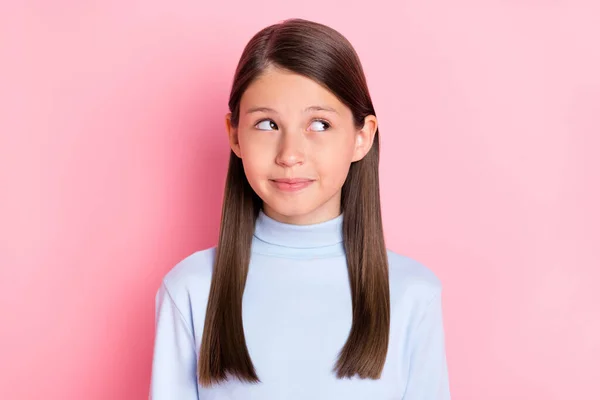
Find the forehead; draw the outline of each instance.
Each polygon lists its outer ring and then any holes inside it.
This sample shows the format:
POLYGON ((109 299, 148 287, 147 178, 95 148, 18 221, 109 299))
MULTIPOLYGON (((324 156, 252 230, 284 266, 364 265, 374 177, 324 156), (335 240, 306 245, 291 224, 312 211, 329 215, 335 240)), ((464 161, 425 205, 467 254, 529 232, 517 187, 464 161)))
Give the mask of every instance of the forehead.
POLYGON ((258 107, 266 107, 274 109, 282 113, 295 113, 312 106, 326 106, 334 109, 341 115, 350 114, 350 110, 329 90, 312 79, 290 71, 275 67, 269 67, 256 79, 250 84, 242 96, 240 106, 240 111, 258 107))

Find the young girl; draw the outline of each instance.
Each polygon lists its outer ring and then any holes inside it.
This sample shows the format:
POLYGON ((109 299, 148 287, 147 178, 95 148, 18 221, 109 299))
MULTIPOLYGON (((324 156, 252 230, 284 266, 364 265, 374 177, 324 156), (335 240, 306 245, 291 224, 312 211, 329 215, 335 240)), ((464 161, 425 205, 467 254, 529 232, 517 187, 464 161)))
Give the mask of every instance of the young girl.
POLYGON ((450 398, 445 353, 440 281, 420 263, 385 249, 383 234, 378 181, 379 144, 377 120, 359 58, 351 45, 341 34, 324 25, 295 18, 261 30, 248 42, 235 73, 226 122, 231 149, 218 246, 190 255, 167 273, 157 294, 156 329, 150 396, 153 400, 288 399, 366 399, 445 400, 450 398))

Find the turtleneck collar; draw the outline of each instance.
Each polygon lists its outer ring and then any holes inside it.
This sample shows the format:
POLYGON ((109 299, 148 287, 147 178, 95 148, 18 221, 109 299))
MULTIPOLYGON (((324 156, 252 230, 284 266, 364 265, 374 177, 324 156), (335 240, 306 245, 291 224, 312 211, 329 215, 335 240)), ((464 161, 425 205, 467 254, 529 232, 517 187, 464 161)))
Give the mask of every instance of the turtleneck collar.
POLYGON ((343 219, 343 214, 330 220, 321 223, 306 225, 297 225, 279 222, 268 216, 261 209, 256 221, 254 236, 254 250, 263 253, 294 257, 299 255, 314 256, 343 253, 343 233, 342 229, 343 219))

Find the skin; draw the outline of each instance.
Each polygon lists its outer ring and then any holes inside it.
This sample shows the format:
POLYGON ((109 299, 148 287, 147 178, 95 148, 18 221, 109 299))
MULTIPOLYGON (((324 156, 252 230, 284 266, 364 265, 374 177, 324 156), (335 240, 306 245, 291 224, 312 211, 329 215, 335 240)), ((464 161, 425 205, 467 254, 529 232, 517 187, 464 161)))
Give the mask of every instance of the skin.
POLYGON ((263 209, 266 215, 280 222, 301 225, 313 224, 327 221, 341 215, 341 190, 347 176, 351 163, 362 159, 371 148, 377 127, 377 119, 372 114, 366 117, 362 128, 355 127, 351 110, 331 92, 313 80, 286 70, 271 66, 247 88, 241 99, 239 123, 236 129, 231 124, 231 112, 226 115, 226 127, 231 148, 236 155, 242 159, 246 176, 251 187, 264 202, 263 209), (305 178, 312 182, 299 190, 281 189, 288 186, 275 180, 305 178))

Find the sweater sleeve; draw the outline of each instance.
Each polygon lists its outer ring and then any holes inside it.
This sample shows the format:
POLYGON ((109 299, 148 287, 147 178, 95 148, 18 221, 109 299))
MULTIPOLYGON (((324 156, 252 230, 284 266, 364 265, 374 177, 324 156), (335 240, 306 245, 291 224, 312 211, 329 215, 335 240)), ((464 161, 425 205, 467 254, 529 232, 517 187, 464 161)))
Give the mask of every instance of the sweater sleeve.
POLYGON ((156 295, 155 337, 152 366, 149 400, 167 400, 171 399, 186 400, 198 400, 197 373, 196 375, 197 359, 194 337, 190 328, 163 282, 156 295))
POLYGON ((413 344, 411 350, 410 367, 407 386, 403 400, 450 400, 449 384, 445 348, 444 330, 443 325, 441 296, 439 292, 432 299, 421 321, 415 330, 413 344))

